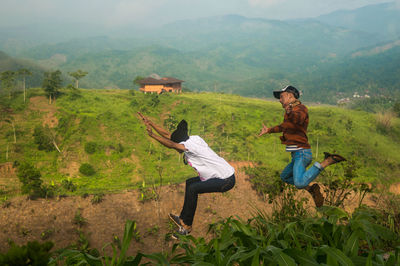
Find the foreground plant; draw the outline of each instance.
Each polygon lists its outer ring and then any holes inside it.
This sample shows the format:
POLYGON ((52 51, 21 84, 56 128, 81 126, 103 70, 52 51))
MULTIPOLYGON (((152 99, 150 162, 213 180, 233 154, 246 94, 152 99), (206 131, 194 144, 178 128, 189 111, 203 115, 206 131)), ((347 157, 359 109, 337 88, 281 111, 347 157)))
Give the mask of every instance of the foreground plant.
POLYGON ((51 259, 49 263, 51 265, 58 265, 58 263, 63 263, 66 265, 88 265, 95 266, 108 265, 112 266, 133 265, 139 265, 140 262, 144 254, 139 253, 135 256, 127 256, 126 253, 130 245, 133 235, 136 230, 136 222, 128 220, 125 225, 124 237, 123 238, 122 243, 110 243, 105 245, 102 250, 104 254, 105 252, 106 247, 111 246, 113 252, 112 256, 106 255, 105 253, 103 256, 99 255, 99 252, 95 249, 84 251, 73 249, 63 249, 57 252, 60 254, 55 258, 51 259))
POLYGON ((170 263, 183 264, 222 265, 365 265, 400 265, 400 248, 399 236, 387 228, 376 224, 373 217, 369 212, 362 210, 357 211, 351 216, 339 208, 331 207, 324 207, 320 218, 310 218, 284 224, 280 223, 276 224, 269 221, 261 214, 246 222, 230 218, 224 221, 211 225, 210 229, 217 236, 209 242, 205 242, 204 238, 182 237, 180 243, 176 244, 173 249, 174 256, 170 259, 170 263))

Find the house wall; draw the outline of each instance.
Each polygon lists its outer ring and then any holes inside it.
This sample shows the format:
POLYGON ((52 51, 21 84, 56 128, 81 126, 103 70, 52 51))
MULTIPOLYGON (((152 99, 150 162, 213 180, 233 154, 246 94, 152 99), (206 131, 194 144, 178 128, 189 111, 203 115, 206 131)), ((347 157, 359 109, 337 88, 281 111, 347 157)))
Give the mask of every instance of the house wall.
POLYGON ((160 93, 164 87, 163 85, 145 85, 145 86, 140 88, 140 91, 147 92, 153 92, 160 93))
POLYGON ((175 83, 177 84, 171 84, 170 86, 158 85, 145 85, 139 88, 139 90, 143 92, 158 93, 158 94, 162 92, 163 88, 165 92, 181 92, 181 84, 179 83, 175 83))

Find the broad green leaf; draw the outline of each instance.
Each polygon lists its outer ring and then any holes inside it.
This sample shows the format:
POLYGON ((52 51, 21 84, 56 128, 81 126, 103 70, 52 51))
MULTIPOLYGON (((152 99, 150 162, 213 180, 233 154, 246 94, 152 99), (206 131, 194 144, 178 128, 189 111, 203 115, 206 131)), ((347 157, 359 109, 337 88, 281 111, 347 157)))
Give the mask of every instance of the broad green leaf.
POLYGON ((294 259, 292 258, 288 255, 283 252, 276 253, 274 257, 280 266, 295 266, 297 265, 294 259))
POLYGON ((285 249, 287 250, 283 251, 291 257, 294 258, 297 263, 301 265, 313 265, 317 266, 319 265, 316 260, 305 251, 304 250, 294 249, 285 249))
POLYGON ((359 246, 359 242, 358 231, 354 231, 351 235, 349 239, 347 240, 345 245, 344 250, 346 253, 347 254, 351 256, 357 256, 359 246))
POLYGON ((354 264, 349 257, 348 257, 341 251, 335 248, 324 245, 320 249, 328 255, 328 257, 332 258, 333 260, 338 262, 342 265, 351 266, 355 265, 354 264))
POLYGON ((255 255, 253 257, 251 266, 256 266, 260 265, 260 257, 259 259, 260 255, 259 257, 260 253, 260 249, 258 248, 257 247, 255 255))

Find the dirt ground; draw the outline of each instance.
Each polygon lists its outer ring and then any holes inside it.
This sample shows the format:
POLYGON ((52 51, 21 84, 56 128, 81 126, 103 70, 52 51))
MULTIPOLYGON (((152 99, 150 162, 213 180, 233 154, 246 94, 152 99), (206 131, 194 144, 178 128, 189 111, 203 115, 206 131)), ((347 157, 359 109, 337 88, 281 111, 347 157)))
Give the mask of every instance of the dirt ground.
MULTIPOLYGON (((0 208, 0 253, 8 250, 8 241, 12 240, 18 244, 24 244, 32 240, 45 241, 52 241, 55 245, 54 250, 77 243, 79 238, 78 229, 82 231, 89 241, 91 247, 100 250, 107 243, 112 242, 114 236, 118 236, 122 240, 125 222, 129 219, 136 221, 139 234, 140 241, 132 241, 129 254, 132 255, 139 251, 146 253, 166 251, 170 252, 175 240, 166 240, 165 235, 174 228, 169 221, 168 216, 170 212, 178 214, 183 204, 184 190, 184 184, 162 186, 159 201, 139 202, 139 191, 127 191, 122 193, 105 195, 103 201, 97 204, 91 202, 93 196, 85 197, 69 197, 57 199, 50 199, 28 200, 24 197, 11 198, 9 207, 0 208), (73 220, 78 210, 87 223, 80 228, 73 220)), ((192 233, 193 236, 209 238, 207 231, 209 224, 230 216, 238 216, 244 219, 251 217, 256 208, 267 213, 271 212, 272 206, 260 199, 256 194, 243 171, 243 167, 251 164, 244 162, 231 163, 236 169, 236 186, 230 191, 222 194, 220 193, 200 195, 192 233)), ((309 207, 312 212, 314 208, 311 198, 307 192, 299 191, 300 196, 310 197, 309 207)))

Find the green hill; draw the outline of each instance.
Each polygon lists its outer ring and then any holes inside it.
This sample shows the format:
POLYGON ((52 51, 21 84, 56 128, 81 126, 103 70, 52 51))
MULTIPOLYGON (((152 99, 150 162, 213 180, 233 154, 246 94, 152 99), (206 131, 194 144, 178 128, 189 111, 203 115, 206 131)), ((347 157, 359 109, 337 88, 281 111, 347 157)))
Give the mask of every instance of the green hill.
MULTIPOLYGON (((13 119, 16 131, 16 143, 14 143, 14 134, 10 123, 0 122, 0 163, 19 161, 27 161, 39 168, 46 184, 59 184, 66 179, 70 179, 79 188, 75 193, 82 194, 87 192, 106 191, 117 191, 138 186, 158 182, 161 173, 163 184, 179 182, 190 176, 195 174, 191 168, 184 165, 178 153, 163 147, 146 136, 145 128, 135 115, 138 110, 171 130, 182 118, 189 122, 190 134, 202 136, 211 147, 225 158, 232 161, 251 161, 262 164, 274 170, 281 170, 289 160, 289 155, 279 141, 278 135, 271 135, 260 138, 256 137, 263 122, 270 127, 281 122, 283 113, 279 103, 233 95, 206 93, 186 93, 179 95, 167 94, 158 96, 154 95, 147 95, 137 92, 133 95, 128 90, 81 90, 79 95, 66 91, 50 106, 40 89, 30 91, 30 103, 23 107, 21 95, 11 101, 2 98, 2 108, 13 111, 10 115, 13 119), (52 140, 48 141, 51 151, 39 150, 33 135, 37 127, 42 127, 49 138, 54 139, 61 152, 53 148, 52 140), (85 163, 91 164, 96 172, 93 176, 85 176, 79 172, 79 167, 85 163)), ((400 144, 400 121, 396 118, 391 118, 391 127, 386 127, 376 122, 376 117, 372 114, 327 106, 310 106, 310 141, 316 157, 318 141, 318 160, 322 159, 322 151, 338 151, 358 166, 357 179, 370 182, 394 182, 400 173, 400 156, 397 151, 400 144)), ((16 193, 6 185, 2 187, 4 193, 16 193)), ((335 171, 344 171, 339 164, 335 171)), ((7 113, 2 113, 3 119, 7 113)))
POLYGON ((29 87, 36 87, 41 85, 42 84, 43 74, 45 70, 37 64, 32 61, 33 60, 20 59, 12 57, 1 51, 0 52, 0 73, 4 71, 9 71, 7 70, 16 71, 25 68, 31 71, 32 72, 32 76, 27 76, 26 81, 26 85, 29 87))

